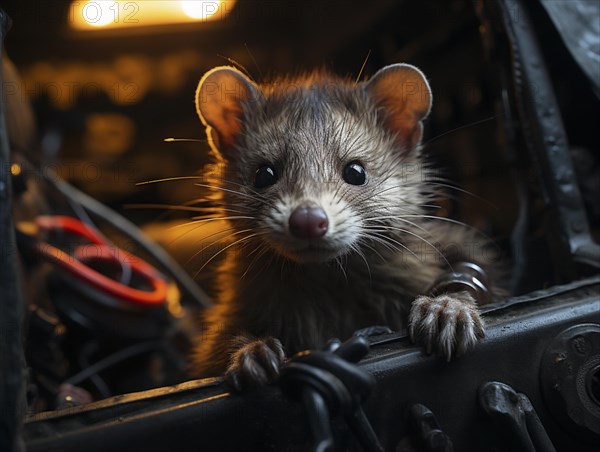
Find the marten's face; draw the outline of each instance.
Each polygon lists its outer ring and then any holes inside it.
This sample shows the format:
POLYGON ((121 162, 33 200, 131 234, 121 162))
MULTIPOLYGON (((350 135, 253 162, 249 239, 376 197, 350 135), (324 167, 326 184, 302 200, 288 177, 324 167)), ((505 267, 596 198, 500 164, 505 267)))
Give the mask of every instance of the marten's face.
MULTIPOLYGON (((391 130, 389 125, 394 118, 382 113, 380 104, 365 84, 358 85, 320 76, 313 76, 293 81, 285 81, 267 90, 255 90, 242 101, 234 123, 228 123, 233 129, 233 136, 228 136, 222 124, 209 124, 214 147, 218 149, 223 159, 221 176, 222 200, 227 211, 238 217, 233 224, 256 247, 248 246, 248 251, 269 249, 288 259, 300 263, 332 261, 352 252, 361 255, 389 249, 402 250, 403 244, 396 237, 403 231, 410 231, 415 215, 421 214, 424 202, 422 168, 414 148, 417 140, 410 135, 417 126, 420 139, 420 123, 416 122, 409 131, 391 130)), ((220 115, 226 117, 236 113, 230 108, 222 108, 220 115)))

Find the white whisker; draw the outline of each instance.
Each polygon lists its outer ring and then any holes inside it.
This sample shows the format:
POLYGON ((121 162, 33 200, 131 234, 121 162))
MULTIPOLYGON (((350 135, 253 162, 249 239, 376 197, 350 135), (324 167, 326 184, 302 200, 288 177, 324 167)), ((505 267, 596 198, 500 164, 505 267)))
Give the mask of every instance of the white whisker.
MULTIPOLYGON (((193 277, 196 278, 201 271, 215 258, 222 253, 228 249, 240 243, 242 243, 251 239, 254 237, 261 235, 261 233, 254 233, 239 239, 226 246, 212 256, 194 273, 193 277)), ((240 232, 247 232, 250 230, 244 230, 240 232)))

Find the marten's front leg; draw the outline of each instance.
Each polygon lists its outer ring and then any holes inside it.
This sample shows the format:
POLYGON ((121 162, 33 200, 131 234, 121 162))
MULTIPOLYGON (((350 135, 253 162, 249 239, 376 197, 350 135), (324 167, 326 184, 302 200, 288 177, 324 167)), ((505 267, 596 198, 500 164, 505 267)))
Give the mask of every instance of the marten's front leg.
POLYGON ((424 344, 427 353, 434 352, 448 360, 454 356, 463 354, 485 336, 484 329, 484 323, 478 308, 478 304, 486 304, 492 301, 486 273, 479 265, 468 262, 458 262, 453 265, 452 271, 442 275, 434 284, 427 295, 417 297, 412 304, 409 316, 409 334, 412 340, 424 344))
POLYGON ((474 299, 470 293, 464 291, 456 293, 445 294, 436 296, 418 296, 413 303, 409 316, 409 335, 414 342, 423 344, 428 354, 434 352, 442 356, 448 361, 455 355, 460 355, 476 344, 478 340, 484 337, 484 324, 474 299))
POLYGON ((238 390, 242 390, 251 387, 258 386, 272 382, 279 376, 279 370, 285 359, 283 347, 280 341, 273 337, 268 337, 261 339, 257 339, 247 335, 238 335, 231 344, 231 352, 229 362, 225 376, 227 381, 238 390))

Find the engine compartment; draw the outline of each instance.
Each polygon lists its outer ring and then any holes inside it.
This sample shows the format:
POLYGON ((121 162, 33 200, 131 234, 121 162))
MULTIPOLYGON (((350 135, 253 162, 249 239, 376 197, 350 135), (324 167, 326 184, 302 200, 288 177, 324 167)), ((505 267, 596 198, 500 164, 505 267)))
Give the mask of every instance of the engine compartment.
MULTIPOLYGON (((246 395, 233 394, 220 379, 188 381, 187 362, 191 345, 202 338, 201 313, 214 293, 218 246, 211 246, 222 227, 218 222, 189 233, 180 227, 189 219, 174 207, 191 202, 200 209, 211 205, 186 179, 151 184, 157 180, 193 176, 209 160, 206 143, 197 142, 201 130, 192 108, 193 87, 204 69, 224 62, 216 49, 262 78, 262 71, 290 73, 301 67, 332 64, 338 73, 370 72, 388 62, 407 61, 421 67, 431 80, 435 107, 426 128, 425 146, 440 175, 458 182, 446 190, 439 214, 465 222, 494 238, 508 262, 508 297, 486 308, 487 338, 474 353, 447 364, 426 355, 409 343, 404 331, 369 336, 370 352, 358 365, 378 381, 364 405, 366 414, 385 450, 428 450, 415 424, 431 416, 410 411, 419 403, 428 409, 456 450, 546 450, 531 426, 531 411, 513 406, 514 431, 490 414, 494 403, 484 404, 483 385, 500 381, 527 397, 556 450, 596 450, 600 400, 598 389, 599 259, 600 215, 595 202, 598 197, 599 140, 593 124, 600 111, 599 96, 573 58, 543 5, 499 0, 469 5, 463 2, 377 2, 365 11, 346 7, 344 3, 293 2, 287 7, 258 2, 250 13, 245 5, 220 24, 126 34, 114 32, 88 36, 65 27, 64 14, 71 2, 58 2, 55 20, 39 21, 49 6, 26 7, 9 1, 5 7, 16 23, 5 44, 23 79, 13 78, 5 60, 3 85, 8 131, 2 171, 12 189, 10 210, 5 198, 0 198, 2 212, 14 225, 16 249, 3 240, 7 280, 21 286, 25 315, 21 334, 26 367, 19 381, 25 392, 18 419, 24 414, 23 438, 27 450, 235 450, 305 450, 309 428, 302 405, 287 399, 276 386, 246 395), (91 73, 118 74, 114 95, 91 73), (29 32, 40 26, 36 39, 48 39, 48 50, 30 43, 29 32), (29 126, 28 116, 36 117, 39 136, 29 126), (524 427, 534 439, 528 446, 522 436, 524 427), (161 82, 150 73, 170 74, 161 82), (251 46, 241 42, 241 37, 251 37, 251 46)), ((360 449, 352 429, 335 417, 332 430, 340 450, 360 449)), ((6 283, 1 298, 16 299, 6 283)))

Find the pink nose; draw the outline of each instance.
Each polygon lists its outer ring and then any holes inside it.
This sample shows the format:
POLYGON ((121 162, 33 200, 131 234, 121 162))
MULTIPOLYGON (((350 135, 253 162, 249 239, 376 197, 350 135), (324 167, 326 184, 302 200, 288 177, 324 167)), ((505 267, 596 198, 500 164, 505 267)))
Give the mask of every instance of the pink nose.
POLYGON ((293 211, 289 218, 289 225, 290 231, 295 237, 304 238, 318 238, 324 236, 328 229, 328 218, 325 212, 320 206, 308 204, 309 205, 300 205, 293 211))

